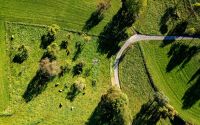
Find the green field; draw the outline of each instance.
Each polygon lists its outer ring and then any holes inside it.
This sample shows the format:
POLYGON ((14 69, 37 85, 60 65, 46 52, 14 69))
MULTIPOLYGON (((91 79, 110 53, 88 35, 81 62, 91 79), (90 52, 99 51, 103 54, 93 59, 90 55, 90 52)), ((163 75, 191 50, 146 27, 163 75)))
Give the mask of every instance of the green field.
MULTIPOLYGON (((188 29, 195 28, 198 35, 200 26, 199 14, 192 6, 193 3, 200 2, 200 0, 141 0, 142 5, 140 10, 139 17, 135 21, 121 5, 121 0, 111 0, 111 6, 101 14, 98 14, 98 5, 101 0, 36 0, 32 1, 24 0, 0 0, 0 85, 0 125, 34 125, 38 124, 79 125, 87 123, 101 99, 101 95, 106 92, 110 85, 112 75, 110 69, 111 64, 110 57, 115 56, 123 41, 133 34, 132 28, 143 34, 170 35, 188 35, 188 29), (25 94, 30 88, 35 92, 34 88, 38 86, 33 84, 35 79, 39 81, 37 78, 37 72, 39 67, 39 63, 46 50, 40 47, 43 35, 47 35, 47 27, 53 24, 58 24, 61 28, 56 37, 55 43, 59 46, 64 39, 69 42, 68 48, 70 53, 68 56, 65 49, 59 49, 57 57, 58 64, 63 66, 67 65, 71 70, 62 77, 57 77, 43 86, 37 87, 40 89, 37 93, 33 93, 33 98, 26 102, 25 94), (85 80, 86 88, 85 93, 80 93, 73 102, 66 98, 72 84, 79 79, 85 80), (29 56, 27 60, 20 64, 12 62, 17 49, 20 45, 24 45, 28 47, 29 56), (73 67, 80 62, 84 63, 83 73, 78 76, 73 76, 73 67), (83 50, 77 54, 76 43, 83 43, 83 50), (78 58, 72 61, 76 53, 78 58), (10 40, 13 34, 15 40, 10 40), (90 40, 84 40, 87 36, 90 40), (59 107, 61 103, 63 107, 59 107), (57 87, 54 86, 59 83, 57 87)), ((128 95, 130 103, 130 108, 133 121, 142 113, 141 109, 147 105, 153 97, 154 92, 147 72, 147 68, 155 84, 169 99, 171 104, 178 112, 182 118, 192 123, 196 124, 200 124, 200 100, 199 73, 200 69, 199 40, 175 42, 169 45, 162 44, 163 41, 144 41, 130 47, 119 66, 119 74, 122 91, 128 95)), ((170 124, 169 119, 159 119, 157 124, 170 124)))
MULTIPOLYGON (((57 1, 49 0, 45 0, 27 1, 25 0, 21 1, 11 0, 7 1, 3 0, 0 0, 0 19, 3 19, 4 21, 21 22, 39 24, 51 25, 51 24, 55 23, 59 25, 63 28, 66 28, 70 30, 81 31, 86 22, 90 17, 92 13, 96 11, 97 6, 100 0, 83 0, 85 1, 79 0, 74 1, 68 0, 55 0, 57 1)), ((91 33, 96 34, 97 34, 102 31, 103 27, 111 20, 114 14, 116 14, 121 5, 119 0, 112 0, 111 2, 112 6, 105 13, 104 18, 95 28, 91 30, 91 33)))
MULTIPOLYGON (((139 44, 141 48, 149 71, 153 79, 154 83, 158 88, 162 92, 169 98, 169 103, 177 110, 179 115, 184 119, 194 124, 199 124, 200 120, 199 111, 200 111, 199 84, 199 61, 200 57, 199 48, 199 40, 192 40, 190 41, 177 41, 174 43, 165 47, 160 47, 163 41, 144 41, 139 44), (173 54, 171 56, 167 55, 171 53, 173 54), (179 44, 181 46, 175 46, 179 44)), ((149 93, 152 93, 152 89, 148 81, 148 78, 145 72, 144 68, 144 64, 140 53, 137 44, 135 44, 128 50, 125 56, 120 64, 120 79, 122 90, 128 95, 130 102, 133 117, 137 113, 143 104, 150 98, 149 93)))
POLYGON ((199 114, 200 110, 199 103, 200 105, 199 90, 199 66, 200 62, 199 61, 200 57, 199 48, 199 40, 191 40, 189 41, 179 41, 181 42, 176 41, 176 43, 170 45, 163 48, 160 46, 162 42, 155 41, 149 42, 141 42, 141 45, 148 68, 156 85, 170 100, 170 104, 175 107, 179 114, 181 116, 188 121, 196 124, 200 124, 200 118, 199 114))
MULTIPOLYGON (((22 97, 31 81, 34 77, 38 68, 39 62, 45 50, 40 48, 41 38, 42 35, 46 34, 48 28, 37 26, 31 26, 22 24, 12 23, 7 23, 7 42, 10 47, 10 58, 13 58, 15 50, 19 45, 23 44, 27 46, 29 51, 29 57, 26 61, 21 64, 11 62, 6 65, 11 68, 11 86, 9 91, 10 97, 9 112, 4 113, 0 119, 0 124, 4 125, 7 124, 11 125, 18 124, 84 124, 86 123, 99 101, 101 96, 108 88, 110 84, 109 69, 110 62, 106 57, 96 52, 97 46, 97 38, 93 37, 90 41, 86 43, 81 53, 76 61, 72 61, 72 59, 76 50, 74 47, 77 41, 84 42, 83 36, 75 33, 71 35, 71 40, 69 44, 70 54, 68 57, 65 50, 60 50, 57 58, 59 65, 64 65, 67 63, 71 69, 71 71, 61 78, 57 77, 51 82, 48 83, 46 88, 29 102, 27 104, 23 97, 22 97), (85 95, 79 94, 72 102, 66 98, 67 94, 70 90, 70 86, 80 77, 85 78, 86 86, 85 95), (72 71, 72 67, 81 61, 85 64, 83 73, 79 77, 75 76, 73 77, 72 71), (84 75, 87 69, 91 69, 88 78, 84 75), (14 40, 10 42, 10 36, 12 35, 16 36, 14 40), (93 67, 93 60, 98 60, 98 63, 93 67), (96 80, 96 86, 92 86, 92 80, 96 80), (55 87, 56 82, 61 84, 57 87, 55 87), (59 108, 59 103, 62 103, 63 107, 59 108), (62 89, 63 93, 57 92, 62 89), (71 107, 74 107, 73 111, 71 111, 71 107), (85 106, 88 109, 84 109, 85 106), (67 87, 66 89, 65 84, 67 87)), ((69 32, 62 30, 58 33, 55 43, 60 44, 62 40, 66 40, 69 32)), ((7 93, 5 93, 3 97, 6 98, 7 93)), ((5 75, 4 77, 8 79, 5 75)))

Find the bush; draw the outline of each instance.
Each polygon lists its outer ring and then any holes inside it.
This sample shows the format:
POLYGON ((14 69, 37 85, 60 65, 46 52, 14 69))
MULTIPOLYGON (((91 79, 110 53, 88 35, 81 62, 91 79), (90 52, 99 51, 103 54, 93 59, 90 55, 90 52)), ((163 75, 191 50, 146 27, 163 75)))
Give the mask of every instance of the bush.
POLYGON ((28 50, 26 46, 25 45, 21 45, 17 50, 17 52, 13 59, 13 62, 18 63, 22 63, 27 59, 29 55, 28 54, 28 50))
POLYGON ((51 36, 55 36, 56 35, 59 30, 60 32, 60 27, 56 24, 52 24, 50 27, 49 25, 48 32, 51 36))
POLYGON ((100 12, 102 12, 106 10, 111 7, 110 1, 112 0, 101 0, 99 4, 97 6, 97 10, 100 12))
POLYGON ((43 59, 40 61, 40 70, 39 70, 41 74, 47 77, 53 77, 57 75, 58 75, 58 74, 60 71, 60 69, 56 61, 49 62, 51 61, 47 58, 43 59))
POLYGON ((76 81, 75 82, 72 86, 71 85, 70 92, 67 93, 67 98, 71 101, 73 101, 78 94, 83 93, 86 87, 85 80, 86 79, 80 78, 76 81))

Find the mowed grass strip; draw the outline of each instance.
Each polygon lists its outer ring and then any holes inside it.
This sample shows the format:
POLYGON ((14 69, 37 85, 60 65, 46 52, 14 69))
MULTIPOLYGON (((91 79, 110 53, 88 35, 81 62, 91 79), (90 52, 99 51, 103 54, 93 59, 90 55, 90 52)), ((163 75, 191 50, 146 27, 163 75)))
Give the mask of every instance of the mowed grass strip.
MULTIPOLYGON (((24 1, 8 0, 10 1, 0 0, 0 11, 1 9, 0 17, 7 21, 18 22, 22 22, 40 24, 50 25, 54 23, 56 23, 65 28, 78 31, 81 31, 86 22, 91 16, 92 13, 95 12, 100 1, 101 0, 75 0, 77 1, 69 0, 48 0, 24 1)), ((112 6, 106 11, 104 15, 104 19, 94 28, 91 31, 91 33, 96 34, 100 33, 105 25, 108 23, 117 12, 120 8, 121 4, 120 0, 111 0, 111 4, 112 6)))
MULTIPOLYGON (((190 122, 198 125, 200 122, 200 118, 199 114, 200 110, 200 101, 198 97, 198 95, 194 95, 195 93, 192 93, 196 91, 196 94, 200 90, 196 90, 198 89, 198 83, 197 79, 195 79, 191 82, 189 84, 189 81, 195 73, 199 68, 199 64, 200 54, 198 53, 195 55, 182 67, 183 62, 179 61, 185 58, 181 58, 188 54, 189 53, 183 53, 186 51, 183 51, 177 56, 173 58, 178 52, 176 52, 171 56, 173 57, 168 56, 171 46, 175 44, 192 46, 199 46, 199 40, 192 40, 186 41, 182 40, 184 41, 176 41, 172 44, 169 45, 165 47, 160 47, 162 41, 148 41, 142 42, 140 43, 147 63, 147 66, 157 87, 158 87, 160 91, 163 91, 165 95, 169 98, 170 103, 178 112, 181 117, 190 122), (169 66, 170 59, 172 62, 172 59, 174 59, 172 64, 171 62, 170 64, 172 68, 167 73, 167 66, 169 66), (187 103, 185 104, 190 106, 187 108, 183 108, 184 104, 184 100, 187 103), (190 98, 183 99, 183 98, 186 93, 189 97, 190 98), (190 91, 191 95, 189 95, 185 92, 189 90, 190 89, 190 91), (192 90, 190 88, 196 84, 197 88, 193 87, 192 90), (187 99, 192 99, 190 100, 185 100, 187 99)), ((192 48, 193 53, 195 50, 195 48, 192 48)), ((183 49, 178 49, 177 47, 177 50, 185 50, 183 49)), ((198 75, 197 73, 197 77, 199 77, 198 75)))
POLYGON ((1 58, 0 63, 0 113, 3 112, 8 105, 9 103, 9 83, 10 85, 8 77, 9 72, 8 69, 9 63, 9 59, 6 53, 7 47, 5 40, 6 40, 6 35, 4 22, 1 19, 0 22, 0 60, 1 58))
POLYGON ((64 65, 68 63, 71 69, 71 71, 60 78, 56 78, 52 81, 48 83, 47 88, 34 98, 28 103, 26 103, 22 96, 26 90, 28 85, 33 77, 34 77, 38 69, 39 62, 45 50, 40 47, 41 40, 41 36, 47 33, 47 28, 43 27, 24 25, 13 23, 7 23, 8 37, 12 35, 15 36, 14 40, 10 42, 12 49, 10 50, 13 56, 14 51, 18 46, 23 44, 27 46, 29 51, 29 57, 26 61, 21 64, 11 63, 12 87, 10 91, 11 95, 11 102, 10 106, 14 114, 13 116, 7 117, 0 117, 0 125, 11 124, 21 125, 22 124, 56 124, 63 125, 67 124, 80 125, 84 125, 90 117, 95 108, 98 104, 100 100, 101 95, 106 92, 110 84, 109 67, 110 61, 106 57, 106 55, 102 55, 97 52, 98 43, 96 37, 91 37, 90 41, 85 43, 83 50, 75 61, 71 61, 76 51, 75 46, 76 42, 84 42, 83 36, 79 34, 75 34, 62 30, 58 33, 56 39, 53 43, 60 45, 62 41, 67 39, 67 35, 71 33, 71 39, 69 42, 69 46, 70 54, 68 57, 65 50, 59 50, 57 60, 60 65, 64 65), (84 94, 79 94, 72 102, 66 99, 67 94, 70 90, 71 85, 79 78, 76 76, 73 77, 72 71, 72 67, 80 62, 84 62, 84 66, 83 73, 79 77, 85 78, 86 89, 84 94), (91 69, 89 77, 84 76, 87 69, 91 69), (93 65, 93 60, 98 60, 97 64, 93 65), (92 86, 92 80, 96 80, 96 84, 92 86), (54 87, 56 83, 60 83, 58 87, 54 87), (63 105, 62 108, 58 108, 60 103, 63 105), (63 92, 59 92, 59 90, 63 90, 63 92), (73 107, 73 110, 70 109, 73 107), (66 89, 65 84, 67 87, 66 89))

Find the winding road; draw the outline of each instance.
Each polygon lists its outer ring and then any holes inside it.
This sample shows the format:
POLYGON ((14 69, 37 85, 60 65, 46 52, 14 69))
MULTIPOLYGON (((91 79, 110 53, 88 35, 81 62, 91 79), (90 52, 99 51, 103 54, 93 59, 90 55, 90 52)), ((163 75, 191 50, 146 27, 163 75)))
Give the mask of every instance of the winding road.
POLYGON ((121 48, 117 54, 116 58, 114 62, 114 82, 113 84, 119 88, 120 88, 119 72, 119 66, 120 60, 125 50, 131 45, 136 42, 139 42, 149 40, 190 40, 200 38, 198 37, 194 37, 178 36, 161 36, 141 35, 136 34, 136 35, 131 36, 124 44, 121 48))

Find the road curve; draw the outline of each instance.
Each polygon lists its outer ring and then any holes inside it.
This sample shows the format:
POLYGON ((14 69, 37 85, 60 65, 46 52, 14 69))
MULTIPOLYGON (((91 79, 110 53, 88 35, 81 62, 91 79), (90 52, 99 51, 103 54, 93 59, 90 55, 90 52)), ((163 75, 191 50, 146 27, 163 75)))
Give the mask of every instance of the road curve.
POLYGON ((118 87, 119 88, 120 88, 119 73, 119 63, 124 51, 132 44, 136 42, 139 42, 149 40, 188 40, 198 38, 200 37, 193 37, 177 36, 161 36, 141 35, 136 34, 136 35, 131 36, 124 44, 118 52, 116 58, 114 62, 113 69, 114 67, 114 85, 118 87))

